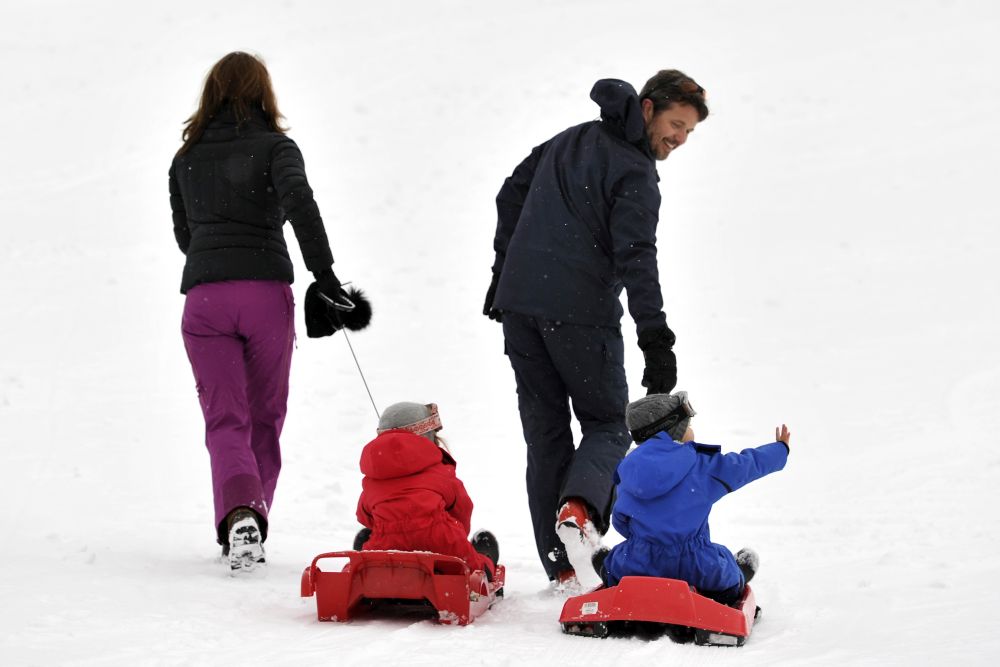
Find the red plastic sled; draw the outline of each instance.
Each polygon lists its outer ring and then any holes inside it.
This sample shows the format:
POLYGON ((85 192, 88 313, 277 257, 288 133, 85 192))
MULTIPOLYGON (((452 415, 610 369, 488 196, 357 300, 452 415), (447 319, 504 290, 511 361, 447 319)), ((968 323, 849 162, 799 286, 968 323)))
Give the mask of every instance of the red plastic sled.
POLYGON ((621 579, 618 585, 610 588, 602 587, 566 600, 560 618, 564 633, 604 638, 615 628, 639 627, 654 624, 661 625, 677 641, 693 641, 700 645, 743 646, 759 613, 753 592, 748 584, 740 601, 732 607, 721 604, 698 594, 685 581, 652 577, 629 576, 621 579))
POLYGON ((461 558, 425 552, 382 551, 343 551, 319 554, 304 571, 301 580, 301 597, 316 596, 317 616, 320 621, 346 621, 362 612, 384 604, 421 607, 433 612, 441 623, 467 625, 491 607, 503 594, 505 571, 502 565, 497 566, 494 581, 488 581, 483 570, 472 570, 461 558), (346 557, 349 561, 340 572, 325 572, 318 567, 319 560, 346 557))

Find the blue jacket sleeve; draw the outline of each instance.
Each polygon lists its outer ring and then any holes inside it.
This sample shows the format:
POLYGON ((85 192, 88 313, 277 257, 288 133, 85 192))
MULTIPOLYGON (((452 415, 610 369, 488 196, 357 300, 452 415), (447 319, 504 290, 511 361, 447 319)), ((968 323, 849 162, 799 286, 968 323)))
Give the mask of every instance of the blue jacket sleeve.
POLYGON ((615 265, 627 292, 629 312, 635 323, 637 332, 652 328, 659 328, 666 324, 658 270, 656 244, 656 231, 660 201, 658 187, 648 171, 636 168, 628 171, 614 186, 609 228, 612 241, 615 265))
POLYGON ((548 142, 534 148, 529 155, 516 168, 511 176, 506 179, 496 198, 498 221, 494 240, 495 260, 492 270, 494 274, 499 273, 502 269, 508 245, 513 235, 538 164, 543 151, 548 142))
POLYGON ((738 453, 718 454, 711 457, 705 472, 719 483, 708 487, 717 490, 717 495, 712 496, 712 503, 729 493, 736 490, 755 480, 782 469, 785 465, 789 451, 786 445, 780 441, 755 448, 748 448, 738 453))

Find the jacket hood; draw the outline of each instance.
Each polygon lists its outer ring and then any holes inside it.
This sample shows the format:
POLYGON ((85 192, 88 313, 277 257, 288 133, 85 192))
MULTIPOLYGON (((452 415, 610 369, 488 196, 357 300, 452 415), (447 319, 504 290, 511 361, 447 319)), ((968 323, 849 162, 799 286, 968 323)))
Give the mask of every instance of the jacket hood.
POLYGON ((641 499, 650 499, 658 497, 673 489, 690 472, 696 461, 696 452, 693 446, 675 442, 665 433, 661 432, 641 445, 625 457, 618 468, 618 476, 624 491, 641 499))
POLYGON ((646 139, 645 123, 638 95, 633 87, 627 82, 616 79, 602 79, 595 83, 590 94, 591 99, 601 107, 601 119, 614 128, 629 143, 644 144, 646 139))
POLYGON ((367 444, 361 453, 360 468, 363 474, 373 479, 392 479, 411 475, 443 462, 443 451, 429 439, 401 430, 391 430, 383 433, 367 444))

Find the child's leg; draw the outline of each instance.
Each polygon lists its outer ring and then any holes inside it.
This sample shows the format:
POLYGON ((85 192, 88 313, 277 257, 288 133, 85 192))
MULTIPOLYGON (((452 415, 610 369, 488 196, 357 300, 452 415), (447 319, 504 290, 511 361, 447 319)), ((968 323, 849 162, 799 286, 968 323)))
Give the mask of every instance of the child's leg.
POLYGON ((730 606, 739 601, 745 589, 745 582, 741 580, 739 584, 721 591, 698 590, 698 593, 703 596, 725 605, 730 606))
MULTIPOLYGON (((413 549, 418 550, 424 549, 461 558, 473 569, 482 570, 492 579, 495 569, 495 563, 489 556, 479 552, 468 538, 456 520, 449 518, 433 525, 428 530, 417 533, 411 533, 407 535, 407 539, 413 549)), ((498 547, 494 539, 494 545, 498 556, 498 547)))
POLYGON ((352 547, 354 551, 361 551, 369 540, 373 531, 368 528, 361 528, 356 535, 352 547))
POLYGON ((470 540, 475 551, 487 557, 496 565, 499 561, 499 547, 498 542, 494 534, 487 530, 480 530, 475 533, 470 540))

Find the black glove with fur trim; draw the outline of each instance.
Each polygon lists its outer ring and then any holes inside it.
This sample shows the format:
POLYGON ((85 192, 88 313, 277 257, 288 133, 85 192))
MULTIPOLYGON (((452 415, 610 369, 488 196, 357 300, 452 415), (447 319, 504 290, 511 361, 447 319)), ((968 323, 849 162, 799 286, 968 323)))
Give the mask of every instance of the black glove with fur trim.
POLYGON ((647 395, 660 393, 669 394, 677 384, 677 373, 676 358, 672 348, 675 342, 675 334, 665 325, 661 328, 646 329, 638 334, 638 345, 642 351, 645 361, 645 367, 641 384, 648 389, 647 395))
POLYGON ((371 305, 362 291, 353 287, 346 292, 332 270, 331 268, 315 274, 316 281, 309 286, 306 293, 304 307, 307 336, 313 338, 329 336, 342 328, 357 331, 366 328, 371 321, 372 312, 371 305))

